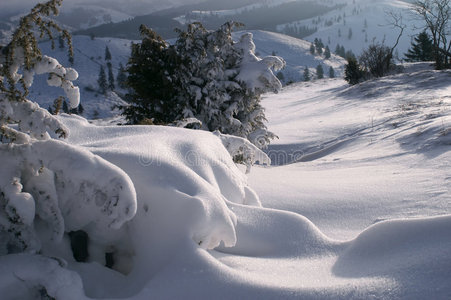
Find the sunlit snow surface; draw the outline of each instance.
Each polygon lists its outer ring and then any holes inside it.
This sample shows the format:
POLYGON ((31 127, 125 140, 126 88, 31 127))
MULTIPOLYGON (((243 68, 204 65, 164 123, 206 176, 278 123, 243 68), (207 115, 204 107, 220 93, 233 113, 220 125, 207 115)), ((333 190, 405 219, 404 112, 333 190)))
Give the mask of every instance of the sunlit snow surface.
POLYGON ((217 136, 206 132, 154 126, 126 127, 93 126, 80 118, 63 116, 62 120, 71 130, 70 143, 84 147, 122 168, 134 183, 138 198, 138 213, 127 227, 134 251, 132 272, 125 276, 95 263, 76 263, 68 257, 68 268, 81 275, 84 292, 76 275, 58 267, 54 260, 30 256, 12 256, 0 258, 1 271, 0 288, 4 295, 12 295, 26 285, 16 278, 23 278, 44 285, 64 299, 81 299, 83 293, 92 298, 166 299, 447 299, 451 297, 451 216, 450 189, 451 105, 450 72, 436 72, 424 65, 414 65, 407 68, 408 73, 396 75, 350 87, 340 79, 315 81, 288 87, 278 95, 268 95, 263 101, 271 130, 280 136, 268 150, 274 165, 270 167, 254 166, 249 176, 249 188, 245 175, 231 161, 217 136), (259 194, 263 207, 246 205, 248 199, 256 199, 252 189, 259 194), (37 280, 41 268, 48 279, 37 280), (230 247, 221 246, 209 251, 221 240, 230 247))

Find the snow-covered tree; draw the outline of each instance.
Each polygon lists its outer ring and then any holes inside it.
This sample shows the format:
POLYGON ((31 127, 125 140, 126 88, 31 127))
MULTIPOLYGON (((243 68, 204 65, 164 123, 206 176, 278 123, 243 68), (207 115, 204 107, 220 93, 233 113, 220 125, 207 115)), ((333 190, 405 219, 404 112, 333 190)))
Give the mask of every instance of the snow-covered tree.
POLYGON ((270 69, 277 70, 285 66, 285 62, 277 56, 269 56, 262 59, 256 56, 251 34, 244 34, 238 42, 232 40, 232 30, 237 24, 230 21, 215 31, 206 30, 200 23, 190 24, 186 31, 178 31, 179 36, 175 44, 171 46, 149 28, 141 28, 144 38, 142 43, 135 46, 128 68, 129 77, 128 82, 133 89, 130 106, 121 108, 130 123, 138 123, 144 119, 151 119, 155 123, 165 123, 190 118, 196 118, 202 122, 202 129, 213 131, 218 130, 223 133, 247 138, 260 148, 265 147, 275 135, 266 130, 264 111, 260 104, 261 94, 270 91, 278 91, 282 85, 270 69))
MULTIPOLYGON (((52 40, 55 33, 60 32, 71 48, 71 40, 69 34, 48 18, 51 14, 56 15, 62 0, 52 0, 45 3, 36 5, 29 14, 23 17, 9 44, 0 53, 0 142, 0 197, 0 255, 21 252, 36 253, 40 250, 42 242, 60 242, 68 231, 83 230, 94 237, 116 229, 133 217, 136 211, 136 195, 130 179, 122 170, 87 151, 50 137, 52 136, 66 137, 69 131, 60 121, 27 97, 35 75, 47 74, 48 78, 47 83, 51 86, 61 87, 64 91, 71 109, 77 107, 80 99, 79 89, 71 83, 79 76, 74 69, 64 67, 55 59, 42 54, 39 48, 37 36, 46 36, 52 40), (37 234, 37 230, 51 233, 48 239, 45 234, 37 234)), ((101 243, 110 243, 103 239, 101 243)))

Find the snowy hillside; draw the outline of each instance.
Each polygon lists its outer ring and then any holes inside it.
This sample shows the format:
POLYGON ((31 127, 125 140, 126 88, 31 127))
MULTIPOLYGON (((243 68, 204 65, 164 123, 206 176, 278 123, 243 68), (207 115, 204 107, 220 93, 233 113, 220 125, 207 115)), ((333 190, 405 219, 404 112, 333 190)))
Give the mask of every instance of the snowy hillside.
POLYGON ((89 263, 76 263, 71 254, 69 236, 56 246, 44 238, 42 255, 21 254, 1 256, 0 293, 7 298, 32 299, 45 289, 50 296, 63 299, 352 299, 448 299, 451 294, 451 201, 451 106, 450 71, 435 71, 427 64, 406 65, 406 72, 352 86, 337 78, 292 85, 277 95, 268 95, 263 101, 271 130, 281 137, 266 151, 273 161, 273 166, 255 166, 247 178, 233 163, 217 135, 207 132, 157 126, 93 126, 80 117, 63 115, 59 119, 72 131, 68 143, 88 150, 117 165, 129 175, 137 193, 137 215, 119 231, 110 230, 103 240, 94 239, 89 246, 89 263), (114 256, 113 269, 105 268, 107 250, 114 256))
MULTIPOLYGON (((281 71, 284 75, 284 82, 296 82, 305 80, 303 75, 305 67, 309 68, 312 78, 315 78, 316 74, 316 67, 320 64, 323 66, 325 77, 328 77, 328 71, 331 66, 334 70, 337 78, 343 75, 344 66, 346 62, 344 59, 336 55, 332 54, 331 58, 325 59, 324 55, 312 55, 310 52, 311 43, 306 41, 288 36, 283 34, 264 31, 252 30, 248 32, 253 33, 254 41, 256 45, 257 52, 261 57, 275 54, 282 57, 287 62, 287 66, 281 71)), ((239 36, 240 32, 239 32, 234 36, 239 36)))
MULTIPOLYGON (((107 63, 105 60, 105 50, 107 46, 112 56, 111 62, 115 79, 117 76, 120 64, 126 65, 131 51, 131 45, 132 41, 128 40, 103 38, 97 38, 93 40, 86 36, 73 36, 74 58, 74 63, 73 67, 77 70, 80 76, 76 83, 80 88, 82 103, 84 110, 84 116, 90 119, 95 118, 105 118, 110 117, 116 114, 111 108, 116 105, 122 104, 123 100, 115 93, 101 94, 97 82, 102 65, 107 73, 107 63)), ((56 88, 49 88, 46 83, 46 78, 38 78, 30 90, 33 99, 43 107, 47 108, 53 104, 54 99, 60 95, 60 91, 56 88)), ((68 59, 67 49, 59 49, 57 44, 55 50, 52 50, 49 42, 40 44, 44 53, 56 58, 64 65, 70 66, 68 59)), ((125 92, 118 89, 118 93, 125 92)))
MULTIPOLYGON (((86 36, 75 35, 73 39, 74 51, 74 67, 80 75, 79 79, 76 83, 80 88, 82 103, 85 111, 84 116, 89 119, 96 118, 107 118, 118 114, 110 108, 114 106, 123 103, 119 95, 123 94, 127 91, 117 89, 117 94, 113 93, 102 95, 99 91, 97 80, 99 76, 100 67, 104 66, 107 71, 107 63, 105 59, 105 48, 109 47, 112 57, 111 61, 115 78, 117 77, 120 64, 126 66, 130 52, 132 41, 112 38, 97 38, 93 40, 86 36)), ((334 55, 329 59, 319 56, 313 56, 309 51, 310 43, 281 34, 262 31, 252 31, 258 54, 262 57, 275 54, 286 59, 287 65, 283 72, 285 82, 302 80, 305 66, 309 67, 313 78, 316 71, 316 66, 322 63, 326 76, 330 65, 334 68, 336 76, 341 76, 345 61, 341 58, 334 55)), ((38 78, 31 89, 32 98, 43 107, 48 108, 60 94, 57 88, 53 89, 48 87, 44 78, 38 78)), ((70 65, 67 54, 66 49, 59 49, 51 50, 50 43, 42 43, 43 52, 57 59, 65 65, 70 65)), ((243 32, 234 33, 234 37, 237 41, 243 32)))
MULTIPOLYGON (((285 27, 290 25, 300 27, 300 26, 315 27, 318 31, 304 38, 313 42, 315 38, 319 38, 334 51, 337 44, 344 46, 346 50, 352 50, 357 56, 364 49, 374 41, 379 43, 384 41, 387 46, 393 46, 400 31, 396 28, 390 25, 393 21, 387 14, 389 12, 402 13, 402 22, 406 27, 398 46, 396 49, 400 59, 404 58, 404 55, 410 47, 412 37, 418 34, 424 26, 422 22, 415 18, 413 14, 409 9, 409 4, 404 1, 380 0, 375 1, 369 0, 357 0, 353 2, 348 1, 346 6, 341 9, 332 11, 319 17, 291 23, 293 24, 280 24, 277 29, 283 32, 285 27)), ((344 1, 334 0, 333 2, 340 3, 344 1)))

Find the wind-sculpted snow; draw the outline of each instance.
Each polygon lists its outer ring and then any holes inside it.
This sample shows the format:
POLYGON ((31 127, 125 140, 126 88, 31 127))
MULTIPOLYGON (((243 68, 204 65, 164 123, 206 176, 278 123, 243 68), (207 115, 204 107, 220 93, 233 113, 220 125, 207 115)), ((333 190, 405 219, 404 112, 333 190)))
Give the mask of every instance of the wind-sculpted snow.
MULTIPOLYGON (((450 184, 449 117, 449 72, 414 70, 410 73, 397 75, 351 87, 338 79, 294 85, 265 100, 271 126, 279 133, 278 150, 289 149, 293 154, 292 164, 275 166, 254 166, 248 176, 234 164, 230 156, 243 152, 240 139, 202 131, 160 126, 93 126, 80 117, 63 115, 57 118, 71 131, 68 144, 92 152, 125 171, 136 190, 136 216, 118 230, 103 230, 103 240, 92 239, 87 263, 77 263, 72 257, 68 235, 64 233, 61 243, 43 242, 41 255, 11 255, 0 257, 0 295, 7 299, 38 298, 45 294, 58 299, 197 299, 448 299, 451 294, 450 184), (114 253, 113 269, 104 267, 105 252, 114 253), (362 93, 376 91, 375 97, 362 98, 362 93), (413 76, 422 83, 423 87, 415 87, 413 76)), ((29 195, 17 193, 23 189, 29 191, 35 186, 46 193, 39 196, 44 198, 59 190, 43 184, 59 170, 50 160, 45 163, 52 167, 39 174, 41 185, 28 178, 13 181, 5 196, 16 195, 22 198, 15 203, 29 203, 29 195)), ((48 199, 35 206, 36 214, 46 222, 58 222, 58 216, 51 220, 52 200, 48 199)), ((98 177, 98 185, 106 184, 111 175, 106 170, 87 174, 76 165, 74 176, 98 177)), ((20 178, 13 171, 18 161, 12 156, 0 169, 1 177, 20 178)), ((30 222, 32 213, 17 206, 26 224, 30 222)), ((36 155, 48 150, 40 140, 35 149, 36 155)), ((257 152, 248 159, 267 161, 267 157, 257 152)), ((92 163, 107 164, 91 154, 92 163)), ((42 235, 52 235, 39 228, 42 235)))

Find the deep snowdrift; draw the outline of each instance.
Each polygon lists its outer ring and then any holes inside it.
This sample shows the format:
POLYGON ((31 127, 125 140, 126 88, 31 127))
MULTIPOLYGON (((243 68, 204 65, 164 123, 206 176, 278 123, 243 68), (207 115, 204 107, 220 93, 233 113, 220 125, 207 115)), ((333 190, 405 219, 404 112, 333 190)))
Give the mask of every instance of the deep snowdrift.
POLYGON ((72 131, 68 143, 89 150, 121 168, 129 175, 135 187, 138 201, 137 216, 122 229, 121 238, 110 250, 114 253, 114 270, 106 268, 103 253, 93 239, 90 249, 90 263, 76 263, 72 257, 67 236, 58 245, 46 244, 41 255, 11 255, 1 257, 0 292, 5 298, 36 299, 45 292, 58 299, 107 298, 148 299, 281 299, 365 299, 369 298, 446 299, 451 296, 451 224, 449 195, 450 179, 449 133, 450 123, 449 73, 421 69, 411 73, 393 76, 352 87, 337 79, 302 84, 288 88, 280 94, 265 99, 271 129, 278 132, 280 139, 269 151, 281 150, 300 154, 290 161, 286 157, 274 156, 277 166, 269 167, 254 166, 250 175, 250 184, 260 195, 263 208, 244 174, 233 162, 218 136, 207 132, 156 126, 104 127, 92 125, 82 118, 62 115, 61 120, 72 131))

